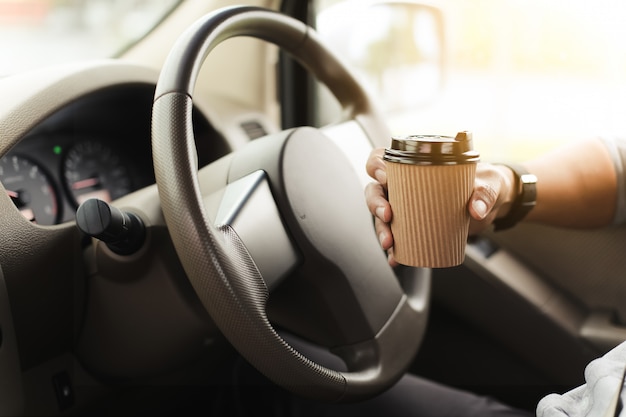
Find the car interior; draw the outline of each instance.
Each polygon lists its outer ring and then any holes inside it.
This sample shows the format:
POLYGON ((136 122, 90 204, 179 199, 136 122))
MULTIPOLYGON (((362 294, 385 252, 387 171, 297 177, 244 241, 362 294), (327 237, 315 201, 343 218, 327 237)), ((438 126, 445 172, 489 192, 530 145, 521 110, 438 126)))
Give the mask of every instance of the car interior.
MULTIPOLYGON (((169 5, 151 29, 115 54, 41 66, 0 76, 0 416, 157 415, 281 415, 257 382, 239 379, 237 369, 247 366, 265 384, 313 401, 347 403, 369 399, 386 390, 407 372, 532 411, 544 395, 566 391, 584 383, 584 366, 626 339, 625 235, 622 226, 596 230, 570 230, 529 223, 504 231, 487 231, 468 239, 463 264, 449 268, 390 267, 381 248, 364 197, 366 159, 372 149, 388 146, 391 137, 402 132, 452 134, 470 128, 484 160, 524 159, 524 151, 501 156, 502 137, 491 149, 468 119, 475 116, 467 101, 478 100, 474 83, 450 93, 458 83, 451 56, 461 29, 458 12, 460 1, 193 0, 160 2, 169 5), (410 68, 407 49, 393 50, 373 34, 387 15, 396 23, 414 15, 413 27, 389 26, 389 41, 399 46, 412 30, 415 66, 410 68), (384 77, 364 76, 360 65, 393 67, 384 77), (392 93, 388 103, 378 97, 372 84, 392 93), (452 103, 462 106, 461 116, 447 118, 452 103), (359 51, 354 61, 341 47, 359 51), (405 99, 412 110, 400 106, 405 99)), ((40 14, 56 5, 91 2, 13 1, 0 1, 0 14, 40 14)), ((93 2, 94 13, 119 3, 127 15, 151 2, 93 2)), ((513 91, 491 74, 480 82, 513 91)), ((544 46, 529 39, 528 55, 544 46)), ((599 119, 593 114, 579 123, 591 124, 599 119)), ((615 75, 615 84, 626 87, 626 79, 615 75)), ((518 7, 487 1, 493 8, 518 7)), ((613 59, 611 68, 623 68, 624 62, 613 59)), ((605 15, 613 13, 602 1, 605 15)))

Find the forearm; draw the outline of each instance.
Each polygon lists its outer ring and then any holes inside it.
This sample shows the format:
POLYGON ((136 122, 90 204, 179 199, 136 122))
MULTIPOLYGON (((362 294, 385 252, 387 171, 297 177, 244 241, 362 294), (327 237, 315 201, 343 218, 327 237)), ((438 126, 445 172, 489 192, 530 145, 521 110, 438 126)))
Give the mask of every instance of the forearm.
POLYGON ((537 204, 524 220, 530 222, 538 222, 557 226, 583 228, 601 227, 610 224, 615 213, 617 193, 617 180, 615 170, 610 155, 601 140, 595 139, 573 143, 537 158, 522 164, 537 177, 537 204))

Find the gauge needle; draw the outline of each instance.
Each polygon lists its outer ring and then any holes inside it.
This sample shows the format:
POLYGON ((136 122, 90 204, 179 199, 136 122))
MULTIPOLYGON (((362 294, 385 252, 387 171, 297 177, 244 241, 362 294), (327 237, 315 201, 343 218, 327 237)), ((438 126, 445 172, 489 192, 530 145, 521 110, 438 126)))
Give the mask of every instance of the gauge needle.
POLYGON ((8 190, 6 190, 8 196, 13 200, 20 210, 21 214, 28 220, 32 222, 35 222, 35 218, 34 213, 31 208, 20 208, 23 204, 23 203, 20 199, 20 193, 16 191, 8 190))
POLYGON ((74 190, 78 190, 95 186, 99 184, 99 179, 94 177, 95 178, 89 178, 82 180, 76 182, 72 184, 72 189, 74 190))
POLYGON ((29 205, 30 201, 30 200, 28 192, 24 192, 23 190, 17 191, 11 190, 7 190, 7 194, 18 208, 21 209, 24 207, 29 205))
POLYGON ((22 208, 23 206, 27 205, 27 201, 24 201, 23 197, 24 197, 23 193, 20 191, 7 190, 7 194, 18 208, 22 208))

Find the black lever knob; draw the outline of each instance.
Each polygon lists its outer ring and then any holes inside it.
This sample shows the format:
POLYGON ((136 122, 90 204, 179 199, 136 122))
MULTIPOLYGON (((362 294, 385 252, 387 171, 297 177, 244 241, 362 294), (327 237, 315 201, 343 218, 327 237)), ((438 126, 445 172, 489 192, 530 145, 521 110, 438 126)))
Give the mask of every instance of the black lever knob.
POLYGON ((145 226, 138 216, 132 213, 123 211, 106 203, 106 202, 95 198, 91 198, 83 202, 78 208, 76 214, 76 223, 78 228, 84 233, 102 241, 114 252, 123 255, 128 255, 133 253, 141 247, 144 241, 145 233, 145 226))

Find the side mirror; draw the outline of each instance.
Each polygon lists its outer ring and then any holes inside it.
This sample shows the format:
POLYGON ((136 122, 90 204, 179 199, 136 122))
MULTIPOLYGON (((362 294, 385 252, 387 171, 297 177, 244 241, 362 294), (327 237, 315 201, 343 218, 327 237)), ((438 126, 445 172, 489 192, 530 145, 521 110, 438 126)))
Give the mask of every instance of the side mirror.
POLYGON ((443 13, 435 7, 410 1, 396 1, 392 0, 374 1, 353 0, 340 2, 321 11, 317 18, 317 31, 351 66, 376 99, 383 112, 407 110, 428 103, 433 100, 442 89, 444 78, 444 63, 445 55, 443 13))

